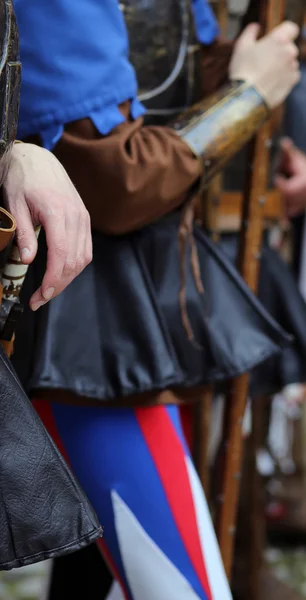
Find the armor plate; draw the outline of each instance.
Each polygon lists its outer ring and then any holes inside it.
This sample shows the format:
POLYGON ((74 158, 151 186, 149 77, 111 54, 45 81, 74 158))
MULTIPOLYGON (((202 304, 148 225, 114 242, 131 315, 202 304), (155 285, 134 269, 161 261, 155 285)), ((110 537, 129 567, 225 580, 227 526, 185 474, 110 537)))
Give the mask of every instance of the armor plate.
POLYGON ((162 123, 183 110, 197 99, 198 83, 195 78, 199 56, 199 45, 196 40, 190 8, 189 0, 122 0, 121 5, 129 32, 131 61, 136 71, 140 90, 139 98, 146 106, 150 123, 162 123))

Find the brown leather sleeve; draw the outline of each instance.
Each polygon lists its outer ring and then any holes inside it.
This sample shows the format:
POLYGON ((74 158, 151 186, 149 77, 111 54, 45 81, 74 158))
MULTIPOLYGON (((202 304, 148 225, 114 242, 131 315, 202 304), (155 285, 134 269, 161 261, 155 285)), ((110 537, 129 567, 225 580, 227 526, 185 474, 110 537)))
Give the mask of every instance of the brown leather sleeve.
MULTIPOLYGON (((90 213, 93 228, 109 234, 122 234, 142 227, 169 213, 185 201, 190 190, 197 182, 206 184, 251 137, 268 116, 269 112, 260 94, 247 84, 237 82, 230 84, 213 96, 187 110, 168 127, 153 127, 143 126, 143 120, 139 119, 134 122, 127 121, 113 130, 110 135, 104 137, 99 134, 90 120, 86 119, 67 125, 64 134, 55 149, 55 154, 68 172, 90 213)), ((130 109, 128 104, 121 107, 122 112, 130 109)))
POLYGON ((121 234, 134 230, 154 221, 178 207, 185 199, 187 192, 199 178, 201 173, 201 164, 184 142, 172 130, 165 127, 143 127, 142 119, 132 122, 127 122, 115 128, 109 136, 101 137, 89 118, 67 125, 63 136, 55 149, 55 154, 64 166, 80 194, 91 216, 93 228, 114 235, 121 234))

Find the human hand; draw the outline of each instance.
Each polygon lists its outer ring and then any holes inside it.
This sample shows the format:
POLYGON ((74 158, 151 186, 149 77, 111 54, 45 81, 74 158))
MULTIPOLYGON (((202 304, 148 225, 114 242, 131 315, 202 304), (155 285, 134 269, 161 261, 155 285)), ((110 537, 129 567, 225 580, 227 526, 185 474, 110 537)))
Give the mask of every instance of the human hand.
POLYGON ((291 22, 284 22, 261 39, 257 39, 260 29, 259 25, 253 24, 248 26, 237 40, 229 69, 230 79, 235 80, 243 80, 256 87, 268 105, 272 109, 282 104, 294 86, 298 83, 300 76, 297 47, 294 42, 300 33, 297 25, 291 22))
POLYGON ((281 142, 281 154, 278 168, 278 172, 275 178, 275 184, 284 197, 287 215, 290 219, 302 213, 306 207, 306 155, 295 147, 292 141, 288 138, 284 138, 281 142))
POLYGON ((31 264, 37 254, 37 242, 34 227, 41 224, 45 230, 48 252, 46 270, 40 287, 33 295, 30 301, 32 310, 36 310, 67 287, 71 282, 92 260, 92 241, 89 215, 80 197, 61 164, 50 152, 32 144, 15 144, 13 148, 9 170, 3 184, 4 199, 7 208, 15 218, 17 223, 16 239, 23 264, 31 264))

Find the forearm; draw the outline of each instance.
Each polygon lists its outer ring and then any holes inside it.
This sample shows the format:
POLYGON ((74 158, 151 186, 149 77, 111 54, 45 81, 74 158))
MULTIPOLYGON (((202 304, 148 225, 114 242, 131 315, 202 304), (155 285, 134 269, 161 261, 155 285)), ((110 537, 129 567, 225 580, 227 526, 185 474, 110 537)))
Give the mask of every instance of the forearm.
POLYGON ((2 186, 5 179, 9 170, 10 165, 13 146, 13 142, 4 148, 2 154, 2 147, 0 150, 0 186, 2 186))
POLYGON ((205 186, 249 140, 269 116, 269 111, 263 99, 256 89, 244 83, 232 83, 213 97, 202 101, 185 112, 171 125, 178 135, 201 161, 202 165, 202 182, 205 186))

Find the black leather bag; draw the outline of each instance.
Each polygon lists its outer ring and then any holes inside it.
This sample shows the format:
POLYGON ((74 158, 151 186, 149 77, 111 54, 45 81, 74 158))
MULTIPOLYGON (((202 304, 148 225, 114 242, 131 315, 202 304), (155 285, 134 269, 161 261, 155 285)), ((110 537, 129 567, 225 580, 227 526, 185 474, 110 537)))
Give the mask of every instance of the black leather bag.
POLYGON ((0 569, 5 570, 29 564, 78 550, 101 536, 101 528, 92 508, 48 434, 24 392, 8 359, 0 345, 0 532, 0 569))

